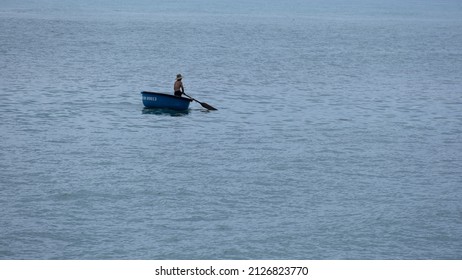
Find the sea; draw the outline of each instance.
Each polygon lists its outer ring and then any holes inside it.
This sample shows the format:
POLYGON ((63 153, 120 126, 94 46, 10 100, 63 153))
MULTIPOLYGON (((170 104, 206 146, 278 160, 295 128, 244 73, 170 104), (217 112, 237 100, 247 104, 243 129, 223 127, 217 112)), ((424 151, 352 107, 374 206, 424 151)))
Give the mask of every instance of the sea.
POLYGON ((435 260, 462 259, 462 1, 456 0, 148 0, 119 1, 99 0, 0 0, 0 259, 53 260, 236 260, 364 260, 435 260), (194 101, 187 112, 145 109, 142 102, 140 91, 172 92, 177 73, 182 74, 186 94, 219 110, 209 111, 194 101))

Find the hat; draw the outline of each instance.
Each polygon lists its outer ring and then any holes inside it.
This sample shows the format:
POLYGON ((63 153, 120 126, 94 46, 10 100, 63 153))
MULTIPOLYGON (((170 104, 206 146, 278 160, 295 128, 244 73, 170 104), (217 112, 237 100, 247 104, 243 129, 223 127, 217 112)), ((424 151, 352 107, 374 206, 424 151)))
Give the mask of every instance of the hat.
POLYGON ((181 74, 177 74, 176 79, 177 80, 181 80, 183 78, 181 74))

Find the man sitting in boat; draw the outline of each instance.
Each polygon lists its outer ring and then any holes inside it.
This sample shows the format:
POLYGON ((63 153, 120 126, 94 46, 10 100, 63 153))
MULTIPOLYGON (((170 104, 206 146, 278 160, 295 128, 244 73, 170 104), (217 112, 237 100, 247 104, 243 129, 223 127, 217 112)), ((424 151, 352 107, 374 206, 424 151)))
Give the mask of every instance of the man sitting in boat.
POLYGON ((178 97, 181 97, 184 93, 184 89, 182 81, 182 76, 181 74, 177 74, 175 83, 174 84, 174 95, 178 97))

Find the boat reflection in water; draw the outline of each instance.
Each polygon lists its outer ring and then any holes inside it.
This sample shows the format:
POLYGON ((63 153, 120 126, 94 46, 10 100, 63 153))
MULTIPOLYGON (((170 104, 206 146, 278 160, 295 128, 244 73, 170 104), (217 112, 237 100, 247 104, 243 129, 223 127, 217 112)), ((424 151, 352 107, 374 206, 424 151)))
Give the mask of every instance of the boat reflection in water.
POLYGON ((143 114, 148 114, 159 115, 177 117, 184 116, 189 114, 190 110, 184 110, 180 111, 176 110, 161 108, 143 108, 142 113, 143 114))

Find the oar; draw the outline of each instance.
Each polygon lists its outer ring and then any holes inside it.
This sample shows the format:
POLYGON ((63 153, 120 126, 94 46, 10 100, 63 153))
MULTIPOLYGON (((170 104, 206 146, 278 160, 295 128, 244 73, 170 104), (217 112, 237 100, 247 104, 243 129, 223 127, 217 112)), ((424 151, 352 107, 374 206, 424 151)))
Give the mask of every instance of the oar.
POLYGON ((188 97, 194 101, 198 102, 201 106, 209 110, 217 110, 217 109, 210 105, 206 103, 202 102, 199 101, 193 98, 185 93, 183 93, 184 95, 188 97))

